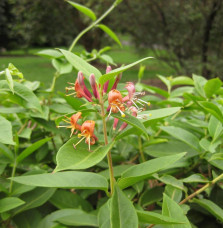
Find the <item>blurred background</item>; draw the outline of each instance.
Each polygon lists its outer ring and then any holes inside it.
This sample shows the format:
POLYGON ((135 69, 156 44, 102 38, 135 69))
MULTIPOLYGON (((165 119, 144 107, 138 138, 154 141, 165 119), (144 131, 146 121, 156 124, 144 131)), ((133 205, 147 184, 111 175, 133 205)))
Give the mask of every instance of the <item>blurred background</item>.
MULTIPOLYGON (((112 47, 108 53, 118 65, 131 63, 143 57, 153 56, 157 59, 145 62, 146 68, 143 82, 150 83, 157 83, 156 74, 167 76, 186 75, 190 76, 194 73, 210 78, 217 76, 223 78, 223 0, 128 0, 125 0, 107 17, 102 21, 107 25, 118 35, 122 43, 122 49, 101 30, 96 28, 87 33, 79 42, 74 51, 81 51, 85 49, 90 52, 94 49, 99 49, 106 46, 112 47)), ((52 80, 54 70, 49 60, 36 55, 37 52, 43 49, 60 47, 67 48, 78 33, 92 23, 89 19, 63 0, 0 0, 0 70, 5 69, 10 61, 24 74, 25 78, 32 81, 37 80, 49 85, 52 80)), ((77 2, 91 8, 98 17, 112 4, 113 0, 75 0, 77 2)), ((63 91, 67 81, 74 81, 76 76, 72 73, 60 77, 56 88, 63 91)), ((126 72, 123 77, 124 81, 137 80, 139 65, 126 72)), ((105 63, 92 62, 102 69, 106 67, 105 63)))

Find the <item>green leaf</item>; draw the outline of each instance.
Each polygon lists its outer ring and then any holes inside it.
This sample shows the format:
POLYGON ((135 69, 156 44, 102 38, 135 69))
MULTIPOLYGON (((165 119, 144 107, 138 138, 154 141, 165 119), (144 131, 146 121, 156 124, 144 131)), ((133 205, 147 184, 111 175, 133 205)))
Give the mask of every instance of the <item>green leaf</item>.
POLYGON ((164 183, 172 186, 181 190, 184 190, 184 187, 182 181, 177 179, 174 177, 170 175, 164 175, 161 177, 160 177, 156 174, 152 176, 154 176, 154 177, 164 183))
POLYGON ((165 194, 164 195, 162 209, 162 215, 167 216, 182 222, 186 224, 178 225, 174 225, 166 226, 164 227, 177 228, 191 228, 190 222, 188 220, 180 206, 173 200, 165 194))
POLYGON ((156 158, 137 165, 135 165, 126 170, 122 175, 118 182, 118 184, 121 188, 125 188, 142 180, 146 179, 151 176, 155 173, 162 170, 170 168, 173 163, 174 163, 183 157, 186 153, 181 153, 176 155, 166 156, 160 158, 156 158))
POLYGON ((172 136, 178 139, 179 140, 184 142, 193 148, 198 151, 200 150, 199 139, 195 135, 188 131, 178 127, 170 126, 165 126, 167 127, 162 126, 161 129, 172 136))
MULTIPOLYGON (((142 121, 145 127, 148 127, 151 123, 152 121, 156 120, 172 115, 181 109, 179 108, 181 107, 176 107, 172 108, 166 108, 154 110, 143 112, 140 113, 140 115, 144 115, 146 119, 142 121)), ((142 131, 135 128, 136 127, 132 127, 128 129, 126 129, 118 134, 115 139, 117 140, 122 138, 128 135, 133 134, 137 134, 142 131)))
POLYGON ((21 199, 26 203, 19 207, 14 210, 14 215, 17 214, 21 213, 23 211, 30 210, 30 209, 38 207, 42 205, 49 200, 49 199, 54 193, 56 189, 50 188, 51 189, 43 188, 37 188, 32 191, 26 193, 21 196, 21 199))
MULTIPOLYGON (((57 220, 58 222, 61 218, 63 222, 63 219, 67 217, 69 217, 68 218, 73 216, 75 217, 77 222, 79 222, 79 224, 83 224, 85 221, 85 215, 86 217, 86 226, 92 225, 88 223, 92 222, 93 225, 98 223, 97 222, 97 220, 95 224, 95 217, 94 217, 90 214, 88 214, 79 209, 61 209, 63 210, 58 210, 48 215, 43 219, 39 223, 37 228, 52 228, 59 223, 56 223, 57 220)), ((80 226, 78 225, 77 225, 78 227, 80 226)))
MULTIPOLYGON (((122 173, 133 165, 130 164, 126 165, 122 164, 123 165, 114 166, 113 169, 114 177, 116 178, 121 176, 121 172, 122 173)), ((107 179, 109 179, 110 178, 109 173, 109 169, 105 169, 107 170, 104 170, 97 174, 99 174, 103 176, 107 179)))
POLYGON ((147 91, 154 94, 155 93, 157 93, 166 98, 170 97, 169 96, 168 92, 162 89, 161 89, 158 87, 151 86, 139 83, 141 84, 138 85, 142 86, 143 90, 147 91))
POLYGON ((218 119, 213 116, 211 116, 208 124, 208 130, 210 135, 213 139, 214 142, 220 135, 223 129, 222 124, 218 119))
POLYGON ((122 45, 118 37, 117 36, 110 28, 103 24, 100 24, 96 26, 99 27, 101 29, 111 37, 121 48, 122 46, 122 45))
POLYGON ((53 59, 51 58, 55 59, 53 58, 59 58, 63 56, 58 50, 51 49, 48 49, 40 51, 36 54, 44 57, 50 58, 53 59))
POLYGON ((162 187, 154 187, 152 188, 147 190, 143 192, 139 199, 139 203, 142 207, 146 207, 151 204, 156 203, 162 200, 163 196, 164 188, 162 187))
POLYGON ((115 69, 106 74, 102 75, 99 79, 99 84, 103 85, 105 82, 109 80, 114 78, 117 75, 134 66, 146 60, 153 58, 154 57, 148 57, 144 58, 128 65, 118 68, 115 69))
POLYGON ((73 67, 79 71, 83 71, 82 72, 87 79, 92 74, 94 74, 97 82, 101 76, 101 72, 97 69, 78 56, 74 54, 73 53, 66 50, 60 49, 59 49, 63 54, 67 60, 73 67))
POLYGON ((171 81, 171 86, 178 85, 194 85, 194 81, 189 77, 185 76, 180 76, 173 78, 171 81))
POLYGON ((97 218, 97 216, 93 214, 89 214, 79 209, 72 209, 72 213, 69 213, 71 214, 65 216, 61 216, 61 217, 55 220, 56 221, 58 221, 60 223, 71 226, 89 226, 98 227, 97 218))
POLYGON ((91 148, 92 152, 88 150, 88 145, 84 142, 81 143, 77 145, 76 150, 73 146, 73 144, 75 145, 80 139, 76 137, 73 137, 64 144, 59 150, 56 157, 57 165, 55 172, 68 169, 75 169, 73 170, 81 169, 85 169, 93 166, 100 162, 103 159, 114 144, 114 142, 111 143, 105 146, 92 146, 91 148))
POLYGON ((167 86, 168 92, 169 93, 170 93, 171 87, 171 83, 169 79, 167 78, 169 77, 160 76, 162 75, 157 75, 162 82, 167 86))
POLYGON ((108 200, 104 205, 100 207, 98 215, 98 224, 100 228, 108 228, 112 227, 110 225, 110 204, 111 200, 108 200))
POLYGON ((60 75, 70 73, 72 70, 72 65, 70 63, 61 61, 62 60, 54 59, 52 60, 52 64, 57 71, 57 73, 58 71, 60 75))
POLYGON ((199 105, 203 108, 208 112, 210 113, 223 123, 223 116, 221 111, 218 106, 213 103, 205 101, 201 101, 200 100, 199 105))
POLYGON ((115 61, 108 55, 104 54, 102 55, 100 55, 99 58, 106 62, 108 64, 115 65, 115 66, 117 65, 113 62, 115 61))
POLYGON ((104 190, 106 191, 108 187, 108 183, 106 179, 100 175, 98 174, 85 172, 71 171, 66 171, 68 172, 63 172, 51 173, 32 175, 26 176, 22 176, 10 178, 11 179, 16 182, 28 185, 35 186, 45 187, 60 188, 66 188, 87 189, 99 189, 104 190))
POLYGON ((12 161, 14 161, 14 153, 5 145, 1 143, 0 144, 0 153, 1 153, 6 157, 10 159, 12 161))
POLYGON ((205 183, 209 182, 208 179, 203 176, 204 175, 198 174, 192 174, 192 175, 186 178, 182 179, 183 182, 188 183, 205 183))
POLYGON ((219 220, 222 222, 223 222, 223 209, 218 206, 218 205, 211 201, 206 199, 193 199, 193 203, 194 202, 198 204, 202 207, 204 208, 213 215, 219 220))
POLYGON ((68 3, 84 14, 89 17, 94 21, 96 20, 96 16, 92 10, 84 6, 77 3, 71 1, 67 1, 68 3))
POLYGON ((115 190, 111 200, 111 228, 122 228, 126 227, 131 228, 138 228, 138 220, 136 212, 134 207, 132 203, 125 195, 116 184, 115 186, 115 190))
POLYGON ((34 143, 30 146, 26 148, 26 149, 21 152, 17 158, 17 163, 19 163, 35 151, 43 145, 50 140, 52 139, 50 138, 45 138, 43 139, 42 139, 34 143))
MULTIPOLYGON (((42 109, 38 99, 34 93, 29 89, 25 86, 24 85, 14 81, 14 93, 24 100, 26 103, 27 108, 32 108, 38 110, 40 112, 42 112, 42 109)), ((8 92, 12 92, 11 91, 8 85, 7 81, 3 80, 1 80, 0 83, 0 90, 8 92)))
POLYGON ((193 75, 194 85, 197 92, 200 96, 205 97, 204 86, 205 85, 207 81, 204 77, 195 75, 194 73, 193 75))
POLYGON ((212 97, 212 95, 216 93, 221 87, 222 85, 222 81, 218 78, 213 78, 215 79, 211 79, 207 81, 204 87, 204 89, 205 93, 208 98, 212 97))
POLYGON ((5 70, 5 74, 6 80, 8 83, 10 89, 13 94, 14 92, 14 87, 13 89, 14 86, 13 79, 11 74, 8 68, 5 70))
POLYGON ((8 68, 10 72, 10 74, 14 76, 14 75, 19 77, 19 78, 23 79, 23 74, 11 63, 9 63, 8 66, 8 68))
POLYGON ((76 209, 81 209, 85 211, 89 211, 92 210, 92 207, 90 203, 86 200, 82 198, 81 197, 79 194, 75 194, 69 191, 60 189, 59 191, 58 189, 50 199, 50 203, 51 203, 56 207, 59 209, 71 208, 76 209))
POLYGON ((136 128, 140 131, 148 138, 147 130, 146 129, 142 122, 139 121, 136 117, 132 116, 129 114, 125 113, 125 115, 127 116, 123 117, 119 114, 112 114, 113 117, 118 119, 124 122, 125 122, 130 125, 136 128))
POLYGON ((172 185, 167 184, 165 187, 165 189, 164 193, 168 196, 173 200, 178 203, 181 201, 182 197, 183 193, 182 195, 182 190, 179 190, 181 189, 175 187, 172 185))
POLYGON ((13 141, 12 128, 11 123, 6 119, 0 115, 0 143, 6 144, 15 145, 15 142, 13 141))
POLYGON ((180 224, 183 222, 180 220, 174 219, 170 217, 166 216, 156 213, 148 211, 141 211, 137 210, 137 213, 139 221, 143 223, 156 224, 180 224))
POLYGON ((5 198, 0 200, 0 213, 2 213, 8 211, 17 207, 25 203, 24 201, 18 198, 14 197, 7 197, 5 198))

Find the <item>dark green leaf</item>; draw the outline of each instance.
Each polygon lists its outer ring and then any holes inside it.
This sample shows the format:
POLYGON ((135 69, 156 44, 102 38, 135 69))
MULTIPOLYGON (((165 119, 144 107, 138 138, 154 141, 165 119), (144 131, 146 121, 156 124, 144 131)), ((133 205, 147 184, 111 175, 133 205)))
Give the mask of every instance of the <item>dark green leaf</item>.
POLYGON ((30 209, 38 207, 42 205, 49 200, 49 199, 54 193, 56 189, 50 188, 51 189, 43 188, 37 188, 32 191, 33 192, 28 192, 24 194, 20 197, 24 202, 25 200, 25 204, 24 204, 16 209, 14 210, 14 214, 17 214, 22 212, 23 211, 30 210, 30 209))
POLYGON ((25 149, 25 150, 21 152, 17 158, 17 163, 21 162, 23 160, 28 156, 31 154, 43 145, 50 140, 52 139, 50 138, 44 138, 46 139, 42 139, 34 143, 30 146, 25 149))
POLYGON ((206 199, 193 199, 193 203, 194 202, 198 204, 202 207, 204 208, 213 215, 219 220, 222 222, 223 222, 223 209, 218 206, 218 205, 211 201, 206 199))

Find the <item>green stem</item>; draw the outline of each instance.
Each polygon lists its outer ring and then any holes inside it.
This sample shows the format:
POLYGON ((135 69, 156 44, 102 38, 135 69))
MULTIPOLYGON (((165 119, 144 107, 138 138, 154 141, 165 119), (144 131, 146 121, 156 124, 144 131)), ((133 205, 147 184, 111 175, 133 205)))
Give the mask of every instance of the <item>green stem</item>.
POLYGON ((205 190, 212 185, 213 185, 218 181, 223 178, 223 173, 217 177, 213 180, 205 185, 204 186, 193 193, 180 202, 179 205, 181 205, 185 203, 189 200, 196 196, 197 195, 205 190))
MULTIPOLYGON (((15 156, 15 161, 14 162, 12 171, 11 178, 13 177, 15 176, 15 174, 17 166, 16 158, 15 156)), ((10 184, 9 194, 10 192, 11 194, 13 185, 13 180, 11 179, 10 184)))
POLYGON ((143 152, 142 141, 141 136, 138 136, 138 138, 139 150, 142 161, 145 162, 146 160, 143 152))
MULTIPOLYGON (((101 88, 99 100, 100 101, 101 111, 103 125, 103 129, 105 145, 109 144, 108 143, 107 131, 106 120, 104 108, 103 97, 102 90, 101 88)), ((113 167, 112 162, 111 151, 109 151, 107 155, 107 157, 109 168, 110 181, 111 191, 111 195, 113 194, 114 190, 114 185, 115 181, 113 167)))
POLYGON ((80 38, 91 29, 95 26, 107 16, 107 15, 119 4, 115 1, 107 11, 99 18, 91 24, 81 32, 78 35, 73 41, 70 47, 69 46, 69 51, 72 51, 74 47, 80 38))
POLYGON ((56 82, 57 78, 61 75, 60 74, 59 72, 55 72, 52 82, 50 89, 50 92, 54 92, 56 82))

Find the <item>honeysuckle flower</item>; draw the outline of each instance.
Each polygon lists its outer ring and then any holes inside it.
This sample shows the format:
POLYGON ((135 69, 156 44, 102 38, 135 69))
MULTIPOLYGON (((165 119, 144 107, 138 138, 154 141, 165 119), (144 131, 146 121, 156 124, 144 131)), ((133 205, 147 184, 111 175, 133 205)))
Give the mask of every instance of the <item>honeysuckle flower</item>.
POLYGON ((99 94, 96 81, 95 79, 95 75, 93 74, 91 74, 89 78, 90 84, 94 95, 96 99, 99 99, 99 94))
POLYGON ((84 77, 82 72, 80 70, 78 73, 78 78, 77 76, 78 83, 86 96, 88 96, 90 99, 92 96, 90 92, 87 88, 84 82, 84 77))
POLYGON ((138 103, 143 106, 145 105, 143 104, 148 104, 146 105, 150 106, 150 102, 147 102, 139 98, 138 97, 138 96, 143 95, 145 95, 145 92, 136 92, 134 83, 130 82, 127 82, 125 87, 128 91, 128 95, 123 98, 123 102, 126 102, 126 105, 129 107, 133 105, 139 110, 141 110, 141 108, 139 108, 139 106, 135 103, 138 103))
MULTIPOLYGON (((109 83, 109 79, 104 85, 103 88, 103 92, 106 93, 108 88, 109 83)), ((106 69, 106 74, 110 72, 112 70, 111 66, 108 66, 106 69)))
POLYGON ((118 90, 114 89, 110 91, 108 95, 108 101, 110 110, 109 113, 108 117, 110 116, 111 112, 116 113, 120 112, 122 117, 125 117, 124 110, 125 112, 125 108, 124 105, 122 101, 122 96, 120 92, 118 90))
POLYGON ((64 117, 67 119, 63 119, 63 121, 70 124, 71 125, 65 126, 58 126, 58 128, 64 127, 67 128, 71 128, 71 132, 70 137, 72 136, 75 130, 79 130, 80 132, 81 128, 81 127, 82 126, 77 123, 80 118, 81 118, 81 114, 82 114, 81 112, 77 112, 77 113, 72 115, 70 118, 66 116, 64 117))
POLYGON ((82 138, 74 145, 73 143, 73 145, 75 149, 77 145, 85 139, 85 143, 87 143, 89 147, 89 152, 90 150, 90 145, 96 144, 95 143, 97 139, 98 138, 94 135, 95 121, 91 120, 88 120, 84 122, 81 127, 81 133, 79 134, 78 135, 79 138, 82 138))

